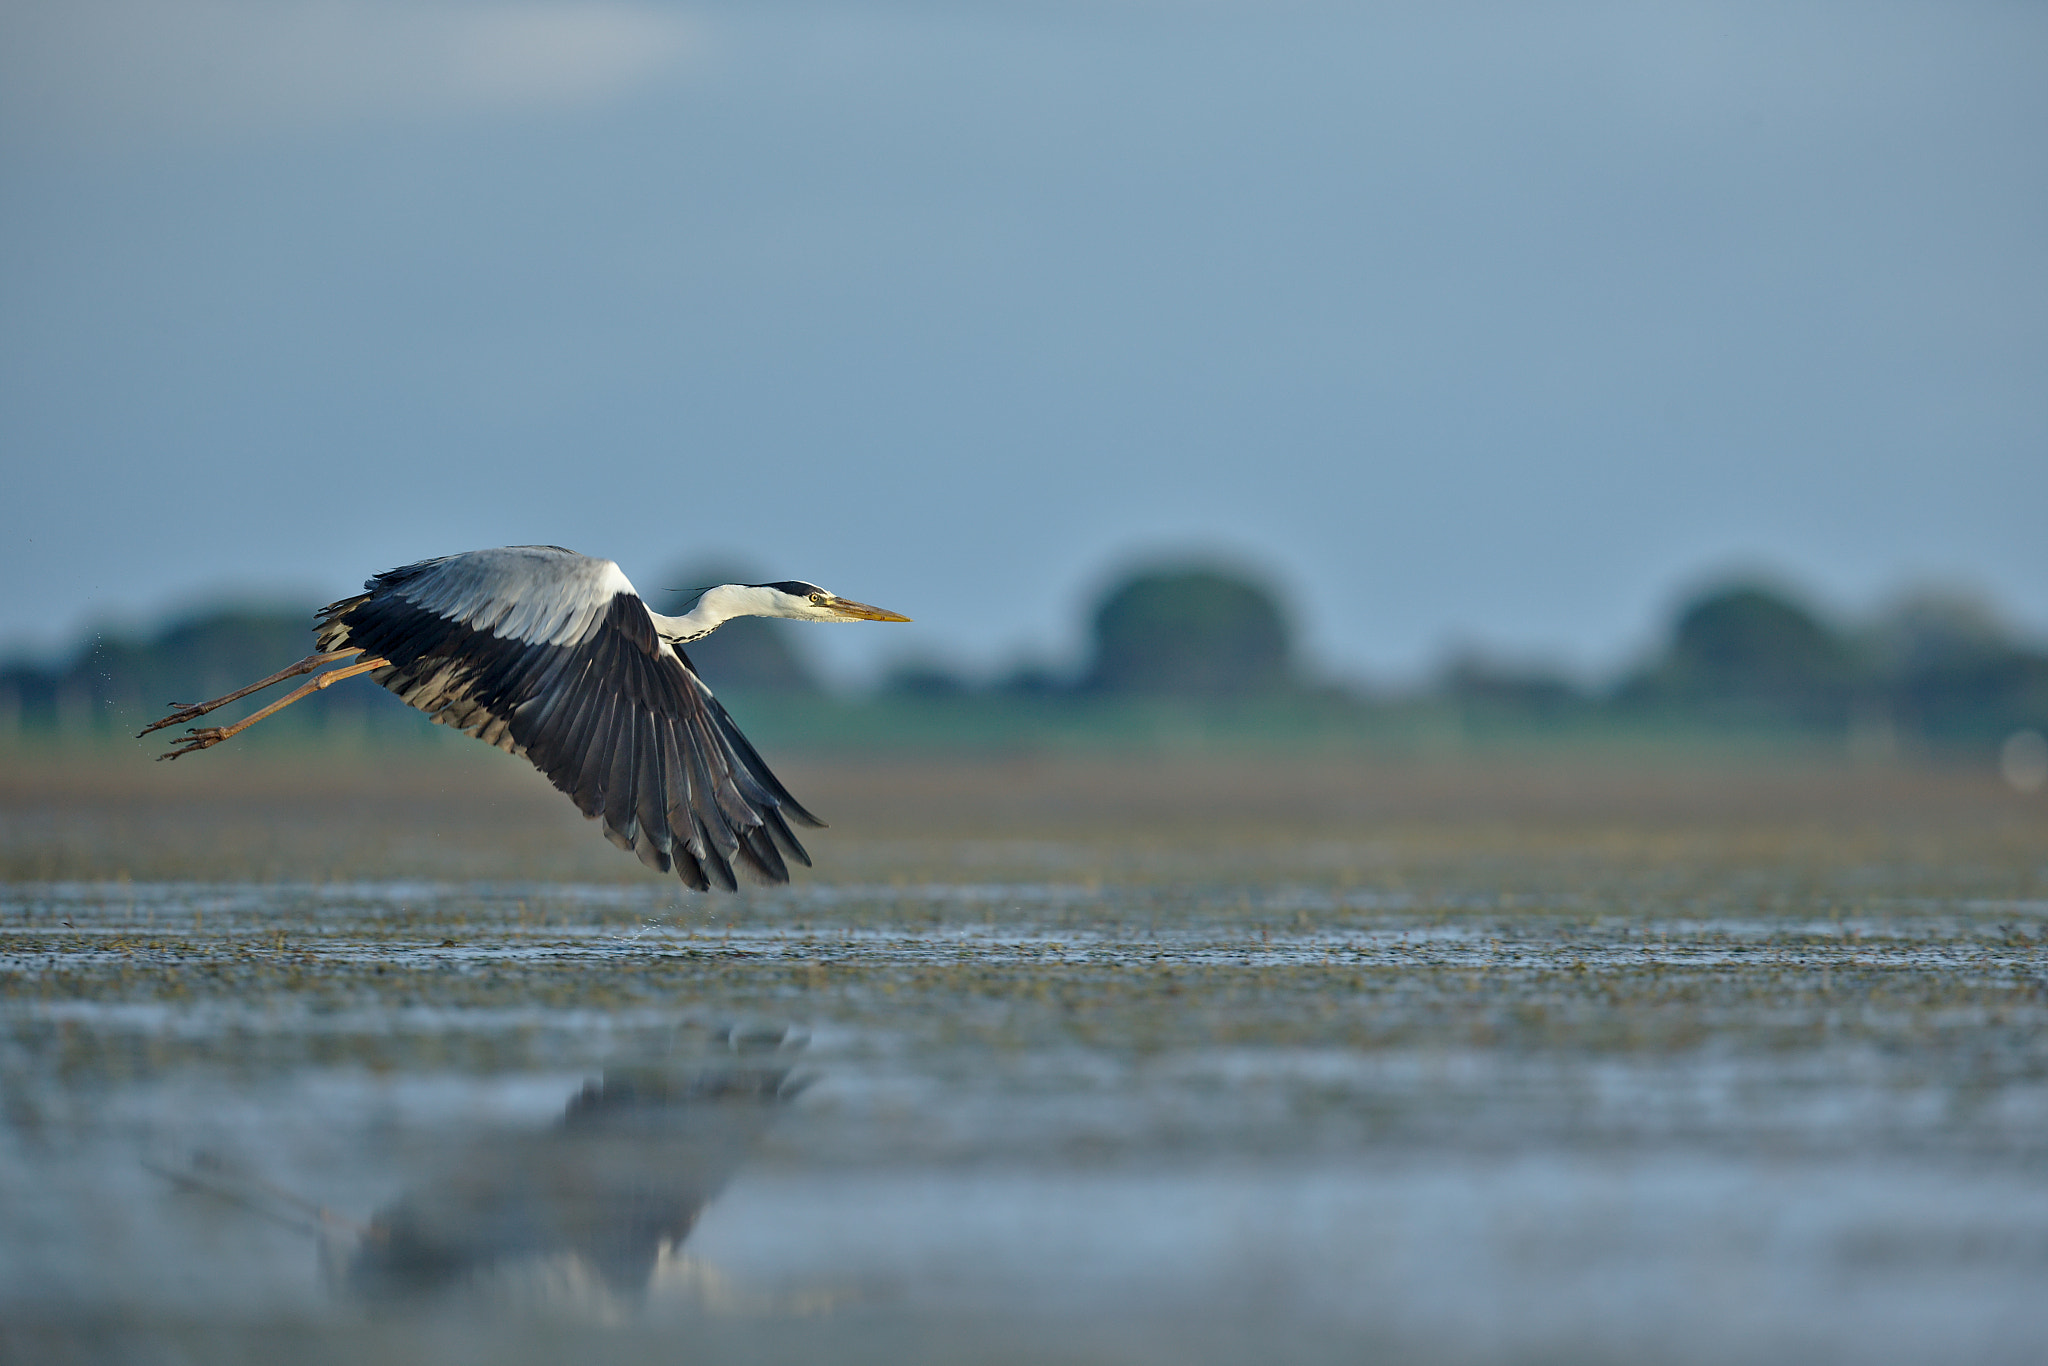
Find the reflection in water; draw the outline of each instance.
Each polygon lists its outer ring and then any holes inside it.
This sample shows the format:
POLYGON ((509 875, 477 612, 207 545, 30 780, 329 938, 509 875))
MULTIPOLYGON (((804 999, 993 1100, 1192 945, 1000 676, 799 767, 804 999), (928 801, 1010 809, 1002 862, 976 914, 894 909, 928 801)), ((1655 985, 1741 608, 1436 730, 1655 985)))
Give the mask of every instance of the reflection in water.
POLYGON ((641 1305, 658 1273, 666 1289, 714 1306, 734 1300, 716 1272, 679 1255, 680 1246, 780 1112, 809 1080, 791 1072, 802 1041, 785 1032, 745 1034, 720 1029, 688 1052, 611 1067, 570 1099, 561 1119, 547 1128, 476 1136, 411 1180, 403 1194, 362 1224, 259 1181, 234 1177, 200 1158, 186 1171, 166 1174, 189 1188, 203 1189, 318 1236, 330 1281, 346 1297, 373 1306, 420 1306, 474 1299, 606 1318, 641 1305))

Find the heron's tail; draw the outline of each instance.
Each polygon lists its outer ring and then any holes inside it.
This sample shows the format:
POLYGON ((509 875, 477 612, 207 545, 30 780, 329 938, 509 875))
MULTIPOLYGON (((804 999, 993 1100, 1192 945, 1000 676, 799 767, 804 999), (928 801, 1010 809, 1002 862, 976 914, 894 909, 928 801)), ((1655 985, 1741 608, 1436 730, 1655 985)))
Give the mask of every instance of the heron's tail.
POLYGON ((347 648, 349 631, 346 619, 353 610, 370 599, 371 594, 366 593, 329 604, 316 613, 316 641, 318 649, 324 652, 347 648))

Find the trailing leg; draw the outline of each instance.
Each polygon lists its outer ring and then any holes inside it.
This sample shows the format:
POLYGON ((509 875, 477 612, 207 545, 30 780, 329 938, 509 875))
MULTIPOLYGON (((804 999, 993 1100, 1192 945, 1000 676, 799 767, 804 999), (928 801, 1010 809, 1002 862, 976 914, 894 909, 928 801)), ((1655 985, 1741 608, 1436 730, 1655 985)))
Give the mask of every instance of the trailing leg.
MULTIPOLYGON (((318 675, 282 698, 229 727, 193 727, 187 732, 191 738, 180 741, 178 748, 159 756, 159 760, 172 759, 221 743, 285 707, 334 683, 387 665, 389 661, 381 656, 318 675)), ((348 651, 342 653, 353 654, 361 651, 348 651)))
POLYGON ((312 672, 326 664, 361 653, 361 649, 345 649, 313 654, 262 680, 231 693, 204 703, 190 704, 173 703, 172 713, 146 727, 137 734, 137 739, 164 727, 195 719, 223 706, 290 678, 312 672))

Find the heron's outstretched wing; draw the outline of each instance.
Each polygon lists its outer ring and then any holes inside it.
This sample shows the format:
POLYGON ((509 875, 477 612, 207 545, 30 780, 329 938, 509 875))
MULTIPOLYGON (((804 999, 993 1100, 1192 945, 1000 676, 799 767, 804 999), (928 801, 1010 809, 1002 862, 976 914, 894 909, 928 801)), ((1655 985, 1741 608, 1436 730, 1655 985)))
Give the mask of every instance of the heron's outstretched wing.
POLYGON ((426 561, 378 575, 366 583, 367 593, 324 608, 318 633, 321 650, 360 648, 391 661, 370 677, 435 719, 530 760, 589 817, 602 820, 607 837, 656 869, 675 872, 692 887, 736 889, 736 869, 772 883, 789 880, 785 856, 810 865, 789 824, 823 825, 789 795, 680 652, 659 639, 645 606, 616 565, 552 547, 511 547, 426 561))

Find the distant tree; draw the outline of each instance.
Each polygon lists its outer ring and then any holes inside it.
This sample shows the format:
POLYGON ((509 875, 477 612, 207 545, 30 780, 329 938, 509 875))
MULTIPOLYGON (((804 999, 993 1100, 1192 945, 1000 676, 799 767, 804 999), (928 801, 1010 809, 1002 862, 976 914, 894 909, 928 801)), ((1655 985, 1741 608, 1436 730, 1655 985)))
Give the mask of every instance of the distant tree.
POLYGON ((1897 723, 1924 737, 2000 736, 2017 728, 2048 726, 2048 656, 2017 643, 1989 604, 1971 594, 1924 589, 1907 595, 1885 610, 1872 630, 1873 688, 1897 723))
POLYGON ((55 672, 27 661, 18 660, 0 668, 0 732, 50 729, 55 723, 57 709, 55 672))
POLYGON ((886 694, 906 699, 925 700, 962 697, 971 691, 969 684, 959 673, 943 663, 928 659, 914 658, 900 661, 888 670, 882 682, 882 691, 886 694))
POLYGON ((1683 607, 1674 623, 1670 644, 1661 662, 1625 686, 1624 696, 1726 717, 1819 721, 1845 716, 1855 675, 1855 655, 1849 644, 1814 613, 1777 589, 1755 584, 1735 584, 1712 589, 1683 607))
POLYGON ((1083 687, 1110 694, 1217 698, 1250 696, 1282 690, 1292 682, 1290 628, 1271 591, 1239 571, 1209 565, 1166 565, 1139 572, 1112 587, 1099 603, 1093 618, 1094 657, 1083 687))
MULTIPOLYGON (((821 691, 821 685, 791 631, 804 629, 794 622, 749 617, 727 622, 711 635, 684 648, 696 670, 715 691, 812 695, 821 691)), ((714 562, 669 575, 662 583, 673 586, 648 591, 646 599, 654 610, 670 616, 687 612, 703 589, 720 584, 770 581, 766 576, 729 564, 714 562)))
POLYGON ((1072 690, 1071 682, 1048 664, 1032 659, 1026 659, 1015 664, 998 676, 991 686, 991 690, 1000 695, 1024 698, 1044 698, 1062 695, 1072 690))
POLYGON ((1880 613, 1871 632, 1871 657, 1882 672, 1899 678, 1969 668, 2014 652, 2015 643, 1995 609, 1980 596, 1966 591, 1922 588, 1901 595, 1880 613))
MULTIPOLYGON (((251 683, 304 656, 313 649, 313 611, 287 607, 232 606, 189 613, 148 637, 107 630, 90 633, 65 661, 47 666, 20 664, 0 672, 0 715, 10 715, 17 728, 29 731, 120 733, 135 730, 164 713, 170 703, 203 700, 251 683)), ((265 726, 266 734, 318 730, 334 717, 382 715, 381 725, 404 727, 414 724, 402 703, 372 685, 349 684, 316 694, 265 726)))
POLYGON ((1444 697, 1478 710, 1550 717, 1583 705, 1586 697, 1572 681, 1559 673, 1539 668, 1503 664, 1468 650, 1454 654, 1437 679, 1436 691, 1444 697))

